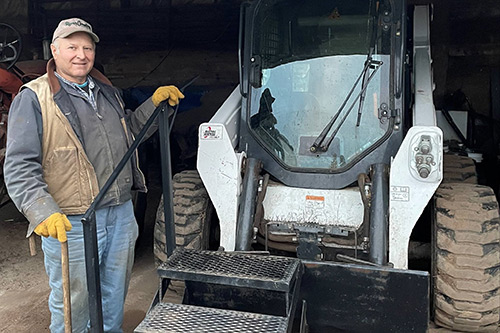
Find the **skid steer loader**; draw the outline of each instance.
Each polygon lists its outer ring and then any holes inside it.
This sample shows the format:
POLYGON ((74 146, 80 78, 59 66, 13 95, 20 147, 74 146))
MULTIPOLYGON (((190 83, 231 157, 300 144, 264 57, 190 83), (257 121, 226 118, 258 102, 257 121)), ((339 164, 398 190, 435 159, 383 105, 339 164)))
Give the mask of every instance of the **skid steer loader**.
POLYGON ((437 125, 434 105, 430 44, 430 6, 407 7, 405 0, 258 0, 242 4, 239 41, 240 83, 209 122, 200 125, 197 171, 183 171, 173 177, 173 221, 159 208, 155 234, 155 250, 161 282, 157 299, 136 332, 340 332, 426 332, 430 320, 441 326, 462 331, 498 331, 500 302, 499 206, 492 189, 476 184, 474 161, 464 156, 443 155, 443 132, 437 125), (429 236, 432 250, 430 271, 409 269, 409 244, 417 228, 429 236), (164 295, 169 280, 185 280, 182 304, 170 303, 164 295), (168 249, 168 227, 175 221, 176 250, 168 249))

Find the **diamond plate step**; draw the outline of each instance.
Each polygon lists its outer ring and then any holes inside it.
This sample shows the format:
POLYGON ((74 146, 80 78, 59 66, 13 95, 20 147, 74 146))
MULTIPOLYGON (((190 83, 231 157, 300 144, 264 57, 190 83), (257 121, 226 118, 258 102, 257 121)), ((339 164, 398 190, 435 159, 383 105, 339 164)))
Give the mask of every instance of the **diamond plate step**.
POLYGON ((135 329, 134 333, 170 332, 209 333, 222 333, 226 332, 230 333, 247 332, 287 332, 287 318, 253 313, 202 307, 181 304, 159 303, 149 312, 139 326, 135 329))
POLYGON ((245 254, 234 252, 210 251, 201 251, 179 248, 158 268, 159 277, 171 279, 219 284, 238 287, 244 287, 289 292, 296 277, 301 263, 299 259, 276 256, 245 254))

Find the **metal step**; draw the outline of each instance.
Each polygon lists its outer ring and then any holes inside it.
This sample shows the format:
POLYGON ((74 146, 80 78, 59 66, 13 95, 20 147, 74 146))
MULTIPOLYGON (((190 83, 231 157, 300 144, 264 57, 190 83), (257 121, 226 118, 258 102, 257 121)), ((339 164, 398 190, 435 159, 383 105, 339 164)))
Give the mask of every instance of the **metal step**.
POLYGON ((242 287, 288 292, 290 291, 297 276, 301 264, 300 259, 266 255, 257 255, 245 253, 214 251, 203 251, 178 248, 158 269, 159 277, 179 280, 192 281, 242 287))
POLYGON ((135 330, 136 333, 168 332, 211 333, 266 332, 287 332, 287 318, 253 313, 202 307, 181 304, 163 303, 158 303, 146 316, 146 317, 135 330))

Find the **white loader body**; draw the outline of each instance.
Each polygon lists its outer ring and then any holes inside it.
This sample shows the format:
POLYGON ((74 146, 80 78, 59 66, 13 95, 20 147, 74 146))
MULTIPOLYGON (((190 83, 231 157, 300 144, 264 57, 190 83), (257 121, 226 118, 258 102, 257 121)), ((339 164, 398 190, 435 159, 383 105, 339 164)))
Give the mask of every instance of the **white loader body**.
MULTIPOLYGON (((430 51, 428 6, 419 6, 415 11, 414 82, 415 97, 413 126, 408 132, 398 152, 393 158, 390 169, 389 240, 389 260, 395 268, 408 269, 408 246, 411 233, 417 221, 442 180, 442 131, 437 127, 432 95, 433 88, 430 51)), ((221 237, 221 246, 228 251, 234 250, 239 199, 242 186, 242 162, 245 156, 245 147, 238 147, 244 153, 237 153, 241 98, 237 87, 210 121, 201 125, 199 129, 199 142, 197 168, 215 207, 220 221, 221 237)), ((312 223, 327 227, 350 230, 359 228, 363 221, 363 203, 357 186, 338 190, 290 187, 272 181, 268 186, 264 202, 264 219, 270 223, 312 223)))

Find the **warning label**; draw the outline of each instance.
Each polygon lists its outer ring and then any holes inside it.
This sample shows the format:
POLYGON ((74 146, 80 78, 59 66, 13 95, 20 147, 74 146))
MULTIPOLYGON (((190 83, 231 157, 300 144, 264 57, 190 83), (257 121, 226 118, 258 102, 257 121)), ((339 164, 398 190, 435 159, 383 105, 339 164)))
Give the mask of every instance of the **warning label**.
POLYGON ((391 201, 409 201, 410 199, 410 188, 407 186, 391 186, 391 190, 390 193, 391 197, 391 201))
POLYGON ((307 195, 306 198, 306 200, 324 201, 324 197, 322 196, 307 195))
POLYGON ((200 139, 203 140, 221 140, 222 138, 223 128, 222 130, 222 125, 203 125, 201 126, 200 135, 200 139))
POLYGON ((317 223, 322 223, 326 220, 325 209, 325 200, 324 196, 306 195, 306 200, 304 210, 304 220, 308 222, 317 223))

